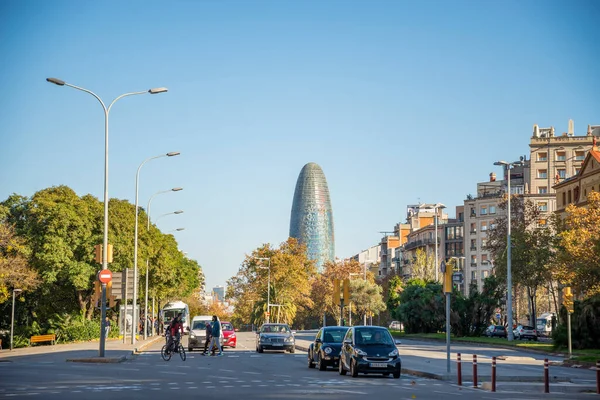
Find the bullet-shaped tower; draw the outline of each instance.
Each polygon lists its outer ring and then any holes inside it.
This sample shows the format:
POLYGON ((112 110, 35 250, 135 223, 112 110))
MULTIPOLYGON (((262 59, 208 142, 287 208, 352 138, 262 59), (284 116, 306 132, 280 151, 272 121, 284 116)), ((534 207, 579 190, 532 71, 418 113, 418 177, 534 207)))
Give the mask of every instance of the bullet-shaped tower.
POLYGON ((311 162, 305 165, 300 172, 296 185, 291 212, 290 227, 290 237, 294 237, 307 246, 308 257, 316 261, 317 268, 321 268, 326 261, 333 261, 335 257, 334 234, 333 214, 328 186, 324 173, 319 165, 311 162))

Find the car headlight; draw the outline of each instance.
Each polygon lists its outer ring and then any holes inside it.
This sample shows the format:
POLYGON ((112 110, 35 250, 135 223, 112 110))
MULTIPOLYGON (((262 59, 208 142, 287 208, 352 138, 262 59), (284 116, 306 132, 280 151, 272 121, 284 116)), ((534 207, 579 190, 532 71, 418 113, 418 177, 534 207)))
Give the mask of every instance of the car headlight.
POLYGON ((397 349, 395 349, 387 355, 390 357, 398 356, 398 354, 399 354, 397 349))
POLYGON ((266 337, 261 337, 260 340, 262 342, 269 342, 271 341, 270 338, 266 337))
POLYGON ((332 349, 330 347, 326 347, 325 346, 324 351, 326 354, 330 354, 332 353, 332 349))
POLYGON ((355 351, 357 355, 363 356, 367 356, 367 353, 363 351, 360 349, 356 348, 355 351))
POLYGON ((195 335, 192 330, 190 333, 190 338, 195 338, 195 335))

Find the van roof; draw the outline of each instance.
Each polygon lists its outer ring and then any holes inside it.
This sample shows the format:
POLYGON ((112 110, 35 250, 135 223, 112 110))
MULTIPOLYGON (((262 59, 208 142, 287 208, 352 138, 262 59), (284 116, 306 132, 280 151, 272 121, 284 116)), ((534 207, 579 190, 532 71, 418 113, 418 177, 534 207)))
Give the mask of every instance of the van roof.
POLYGON ((192 323, 193 321, 202 320, 212 320, 212 316, 194 316, 192 319, 192 323))

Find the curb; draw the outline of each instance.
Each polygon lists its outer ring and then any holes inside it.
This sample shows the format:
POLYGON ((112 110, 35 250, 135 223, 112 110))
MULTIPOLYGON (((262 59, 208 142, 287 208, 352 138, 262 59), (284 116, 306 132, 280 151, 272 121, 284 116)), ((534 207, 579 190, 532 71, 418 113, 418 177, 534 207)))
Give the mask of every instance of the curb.
MULTIPOLYGON (((568 393, 582 393, 587 392, 596 393, 596 387, 592 385, 570 384, 561 383, 563 384, 558 384, 550 385, 550 393, 559 393, 563 394, 568 393)), ((500 384, 496 383, 496 391, 523 391, 525 385, 502 383, 500 384)), ((536 383, 532 384, 528 382, 527 387, 529 393, 544 393, 544 383, 538 384, 536 383)), ((491 382, 482 382, 480 387, 482 390, 491 391, 491 382)))
POLYGON ((156 336, 155 338, 143 344, 139 347, 133 349, 130 354, 117 357, 95 357, 87 358, 67 359, 66 362, 94 363, 120 363, 132 358, 138 355, 142 352, 148 347, 152 345, 159 340, 163 338, 162 336, 156 336))

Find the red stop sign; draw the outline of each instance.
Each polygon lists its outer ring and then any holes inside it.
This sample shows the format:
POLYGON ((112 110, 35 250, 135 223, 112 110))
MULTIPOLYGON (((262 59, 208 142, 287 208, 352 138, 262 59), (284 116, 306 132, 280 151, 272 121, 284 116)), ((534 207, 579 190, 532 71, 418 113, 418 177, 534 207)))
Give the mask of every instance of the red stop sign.
POLYGON ((106 269, 107 270, 101 270, 98 275, 98 278, 100 282, 105 283, 109 283, 112 279, 112 273, 110 270, 106 269))

